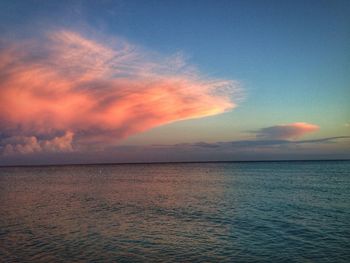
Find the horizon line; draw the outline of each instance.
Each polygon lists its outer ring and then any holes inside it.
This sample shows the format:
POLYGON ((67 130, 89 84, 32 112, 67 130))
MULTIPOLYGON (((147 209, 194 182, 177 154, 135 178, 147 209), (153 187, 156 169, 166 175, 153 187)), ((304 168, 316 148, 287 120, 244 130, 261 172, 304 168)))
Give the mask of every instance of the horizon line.
POLYGON ((148 165, 161 164, 194 164, 199 163, 197 164, 206 163, 256 163, 261 162, 259 163, 266 162, 312 162, 335 161, 350 161, 350 159, 303 159, 305 160, 299 159, 285 159, 283 160, 230 160, 222 161, 216 160, 218 161, 167 161, 161 162, 163 161, 149 162, 119 162, 114 163, 110 162, 102 163, 74 163, 68 164, 70 163, 64 164, 28 164, 20 165, 22 164, 16 165, 0 165, 0 168, 23 167, 41 167, 62 166, 95 166, 104 165, 108 166, 117 165, 145 165, 150 164, 148 165))

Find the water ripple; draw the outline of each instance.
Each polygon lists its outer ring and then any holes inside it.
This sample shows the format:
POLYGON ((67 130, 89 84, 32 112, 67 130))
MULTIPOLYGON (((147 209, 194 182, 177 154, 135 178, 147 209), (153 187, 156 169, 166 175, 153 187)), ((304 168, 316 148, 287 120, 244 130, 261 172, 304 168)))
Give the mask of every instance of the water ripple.
POLYGON ((78 166, 15 168, 0 168, 0 262, 201 262, 348 262, 350 255, 350 162, 280 162, 276 163, 245 163, 174 164, 95 166, 78 166))

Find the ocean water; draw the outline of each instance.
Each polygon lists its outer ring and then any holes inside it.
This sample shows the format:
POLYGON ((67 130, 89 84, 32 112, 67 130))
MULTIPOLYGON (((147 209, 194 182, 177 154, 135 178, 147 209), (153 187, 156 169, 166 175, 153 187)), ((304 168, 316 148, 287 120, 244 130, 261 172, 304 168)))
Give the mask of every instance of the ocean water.
POLYGON ((350 262, 350 161, 322 161, 316 162, 270 162, 224 163, 160 164, 23 167, 0 167, 0 262, 350 262))

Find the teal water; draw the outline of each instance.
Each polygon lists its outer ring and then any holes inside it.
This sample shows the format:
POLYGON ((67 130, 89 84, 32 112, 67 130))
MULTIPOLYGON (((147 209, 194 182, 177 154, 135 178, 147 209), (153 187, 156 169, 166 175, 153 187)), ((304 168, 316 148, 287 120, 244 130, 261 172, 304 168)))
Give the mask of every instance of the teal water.
POLYGON ((289 262, 350 262, 350 161, 324 161, 320 162, 282 162, 159 164, 28 167, 0 167, 0 262, 289 262))

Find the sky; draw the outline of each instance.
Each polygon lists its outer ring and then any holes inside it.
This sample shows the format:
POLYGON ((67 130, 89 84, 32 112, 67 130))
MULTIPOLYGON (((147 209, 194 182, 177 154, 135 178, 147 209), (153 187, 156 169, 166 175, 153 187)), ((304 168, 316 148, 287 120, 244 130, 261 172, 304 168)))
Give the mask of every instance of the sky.
POLYGON ((0 165, 142 162, 284 160, 350 159, 350 23, 350 1, 117 1, 0 1, 0 165))

